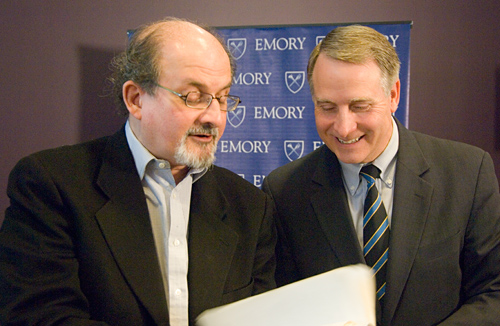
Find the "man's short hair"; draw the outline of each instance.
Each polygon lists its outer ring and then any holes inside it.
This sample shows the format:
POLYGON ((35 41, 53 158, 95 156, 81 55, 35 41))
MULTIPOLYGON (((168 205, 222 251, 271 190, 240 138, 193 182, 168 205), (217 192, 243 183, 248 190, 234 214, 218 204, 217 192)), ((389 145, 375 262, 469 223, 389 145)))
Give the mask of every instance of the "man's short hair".
POLYGON ((389 95, 392 87, 399 77, 400 61, 394 48, 384 35, 369 27, 358 25, 350 25, 338 27, 329 32, 326 36, 314 49, 310 55, 307 71, 311 91, 314 95, 314 87, 312 81, 312 76, 316 61, 320 53, 324 53, 328 57, 334 59, 356 64, 362 64, 374 59, 381 71, 381 83, 386 95, 389 95))

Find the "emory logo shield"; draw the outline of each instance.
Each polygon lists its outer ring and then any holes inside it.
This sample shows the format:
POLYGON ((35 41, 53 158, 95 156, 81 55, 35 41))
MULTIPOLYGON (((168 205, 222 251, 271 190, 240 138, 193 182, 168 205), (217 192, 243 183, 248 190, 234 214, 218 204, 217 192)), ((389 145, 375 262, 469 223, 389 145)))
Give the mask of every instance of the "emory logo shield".
POLYGON ((236 110, 227 112, 227 119, 230 124, 235 128, 239 127, 245 118, 246 108, 245 106, 237 106, 236 110))
POLYGON ((236 60, 240 59, 244 54, 246 50, 247 40, 246 38, 231 38, 227 40, 227 43, 229 50, 233 56, 236 60))
POLYGON ((294 94, 298 93, 302 88, 304 84, 305 75, 305 71, 287 71, 285 74, 285 79, 288 90, 294 94))
POLYGON ((284 151, 287 158, 291 161, 293 161, 299 158, 303 155, 304 147, 304 141, 290 140, 286 140, 284 143, 284 151))

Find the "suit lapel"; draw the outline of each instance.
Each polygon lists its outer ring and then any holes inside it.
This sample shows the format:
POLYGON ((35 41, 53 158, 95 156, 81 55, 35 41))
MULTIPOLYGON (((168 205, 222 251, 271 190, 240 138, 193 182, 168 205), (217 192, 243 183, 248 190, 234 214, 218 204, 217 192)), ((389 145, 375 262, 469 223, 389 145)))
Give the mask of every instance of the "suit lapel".
POLYGON ((222 297, 226 281, 237 245, 239 237, 237 233, 224 223, 228 202, 218 186, 212 170, 209 170, 203 177, 193 184, 190 213, 189 230, 189 274, 188 278, 190 287, 196 291, 190 291, 190 314, 195 315, 206 309, 207 305, 213 306, 222 303, 222 297))
POLYGON ((340 165, 337 159, 331 151, 324 145, 313 179, 317 188, 311 195, 311 202, 320 224, 341 266, 359 263, 364 263, 364 259, 357 238, 343 184, 340 165))
POLYGON ((150 221, 146 202, 141 182, 137 174, 133 158, 126 141, 124 130, 122 130, 110 138, 107 147, 97 182, 109 199, 108 203, 95 215, 99 225, 118 266, 134 293, 150 313, 157 324, 163 324, 168 318, 166 299, 150 221))
POLYGON ((384 309, 383 320, 384 324, 388 324, 394 314, 406 283, 416 255, 429 211, 433 189, 431 185, 421 177, 429 168, 418 144, 410 132, 398 122, 399 134, 399 148, 397 161, 391 231, 389 259, 387 276, 388 284, 384 309))

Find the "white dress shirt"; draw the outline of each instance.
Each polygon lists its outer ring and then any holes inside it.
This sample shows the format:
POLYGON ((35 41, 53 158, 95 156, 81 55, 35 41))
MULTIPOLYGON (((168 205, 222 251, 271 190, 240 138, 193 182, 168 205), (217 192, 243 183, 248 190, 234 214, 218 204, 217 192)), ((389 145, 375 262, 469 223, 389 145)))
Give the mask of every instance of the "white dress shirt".
POLYGON ((188 309, 188 286, 187 282, 188 268, 188 245, 187 238, 192 184, 204 175, 207 169, 190 170, 185 178, 177 186, 171 171, 169 161, 156 158, 143 146, 133 133, 127 121, 125 128, 126 137, 134 159, 138 173, 141 179, 150 217, 152 228, 166 295, 171 326, 189 326, 188 309))

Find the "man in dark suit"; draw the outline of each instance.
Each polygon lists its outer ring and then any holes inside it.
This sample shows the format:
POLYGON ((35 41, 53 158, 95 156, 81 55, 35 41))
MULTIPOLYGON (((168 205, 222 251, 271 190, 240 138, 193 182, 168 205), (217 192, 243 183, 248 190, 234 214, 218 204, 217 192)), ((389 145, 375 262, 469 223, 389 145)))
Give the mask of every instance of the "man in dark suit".
POLYGON ((500 195, 491 157, 481 149, 461 143, 439 139, 407 130, 392 115, 397 109, 400 94, 399 63, 396 52, 383 35, 368 27, 349 26, 333 29, 311 54, 307 70, 314 104, 317 130, 325 145, 306 156, 273 171, 264 181, 263 188, 275 200, 278 232, 276 280, 279 286, 347 265, 366 262, 374 270, 377 286, 377 321, 381 325, 500 325, 500 195), (367 206, 365 213, 365 198, 378 189, 377 212, 384 212, 375 233, 369 233, 369 224, 376 219, 367 206), (366 167, 372 165, 381 170, 380 176, 367 177, 366 167), (377 261, 370 263, 369 255, 378 251, 377 261))
POLYGON ((233 71, 232 61, 222 41, 208 30, 190 22, 171 18, 139 28, 134 34, 126 51, 115 59, 113 80, 116 94, 128 119, 124 127, 114 135, 86 143, 43 151, 22 159, 11 173, 8 190, 11 201, 0 234, 0 325, 192 325, 197 315, 206 309, 241 299, 274 288, 274 252, 276 237, 273 220, 273 203, 266 194, 230 171, 212 165, 217 142, 224 130, 227 111, 235 109, 240 99, 229 94, 233 71))

